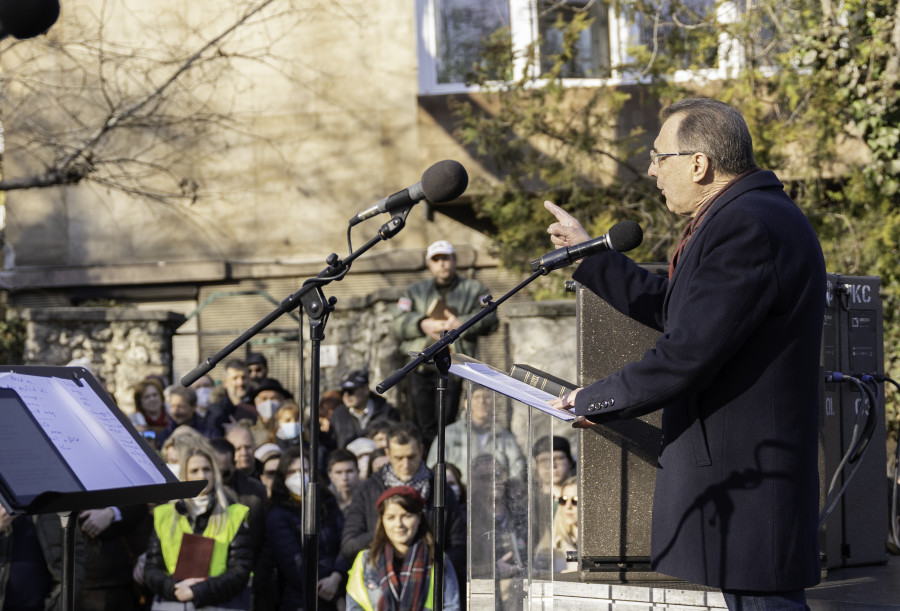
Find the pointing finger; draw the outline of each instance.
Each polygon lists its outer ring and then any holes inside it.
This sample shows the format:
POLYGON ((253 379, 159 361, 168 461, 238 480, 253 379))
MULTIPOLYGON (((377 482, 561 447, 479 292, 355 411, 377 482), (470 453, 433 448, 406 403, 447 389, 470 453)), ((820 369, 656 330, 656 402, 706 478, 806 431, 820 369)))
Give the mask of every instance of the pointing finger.
POLYGON ((549 212, 555 216, 560 223, 575 221, 574 217, 557 205, 549 201, 544 201, 544 206, 549 212))

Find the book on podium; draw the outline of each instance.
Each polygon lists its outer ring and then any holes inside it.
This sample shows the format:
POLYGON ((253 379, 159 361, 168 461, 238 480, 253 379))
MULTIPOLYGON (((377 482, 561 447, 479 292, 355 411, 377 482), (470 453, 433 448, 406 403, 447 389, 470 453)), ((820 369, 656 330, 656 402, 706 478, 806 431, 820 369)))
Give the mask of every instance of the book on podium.
POLYGON ((480 385, 544 412, 563 421, 572 421, 576 417, 573 413, 551 407, 549 402, 559 397, 544 390, 468 356, 454 352, 451 357, 450 372, 458 376, 480 385))
POLYGON ((567 393, 579 387, 575 384, 562 379, 527 364, 514 364, 511 369, 510 376, 514 378, 522 381, 534 387, 549 393, 557 397, 561 397, 567 393))

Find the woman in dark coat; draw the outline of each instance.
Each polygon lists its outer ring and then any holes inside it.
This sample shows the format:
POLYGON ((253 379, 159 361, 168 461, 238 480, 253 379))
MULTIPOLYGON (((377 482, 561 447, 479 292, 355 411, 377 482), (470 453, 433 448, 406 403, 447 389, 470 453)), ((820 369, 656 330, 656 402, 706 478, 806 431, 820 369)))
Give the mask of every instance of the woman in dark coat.
MULTIPOLYGON (((299 449, 294 447, 284 451, 273 479, 266 534, 268 551, 276 569, 279 598, 278 609, 295 611, 305 607, 305 570, 302 549, 303 538, 302 525, 302 495, 309 478, 309 465, 306 456, 301 457, 299 449)), ((343 516, 334 498, 324 486, 319 486, 320 492, 318 550, 318 609, 326 611, 336 609, 335 603, 344 596, 345 578, 349 564, 340 553, 341 532, 343 527, 343 516)))

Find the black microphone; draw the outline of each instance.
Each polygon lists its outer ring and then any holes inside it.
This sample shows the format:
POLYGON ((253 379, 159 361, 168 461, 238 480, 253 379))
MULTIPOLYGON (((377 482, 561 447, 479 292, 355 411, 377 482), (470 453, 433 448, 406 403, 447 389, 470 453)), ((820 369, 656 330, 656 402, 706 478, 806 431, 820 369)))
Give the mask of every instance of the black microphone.
POLYGON ((420 182, 386 197, 370 208, 359 213, 349 221, 349 225, 353 226, 367 219, 386 212, 393 212, 407 208, 424 199, 437 203, 447 202, 457 198, 465 192, 468 184, 468 174, 461 164, 453 160, 443 160, 429 167, 424 173, 420 182))
POLYGON ((625 252, 632 250, 641 244, 643 237, 643 233, 639 224, 632 220, 627 220, 618 223, 612 227, 606 235, 575 245, 558 249, 545 255, 540 259, 531 262, 531 267, 534 272, 542 268, 551 271, 571 264, 576 261, 593 254, 610 250, 625 252))
POLYGON ((0 0, 0 40, 10 35, 20 39, 32 38, 45 32, 57 21, 60 9, 58 0, 0 0))

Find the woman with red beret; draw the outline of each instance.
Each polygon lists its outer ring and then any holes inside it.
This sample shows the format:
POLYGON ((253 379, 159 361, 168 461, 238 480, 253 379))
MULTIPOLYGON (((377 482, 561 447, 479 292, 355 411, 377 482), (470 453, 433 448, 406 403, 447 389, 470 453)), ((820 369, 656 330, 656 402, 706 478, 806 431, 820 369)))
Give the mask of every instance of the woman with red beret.
MULTIPOLYGON (((433 579, 434 536, 428 519, 424 512, 425 501, 414 488, 407 486, 390 487, 377 499, 376 506, 380 515, 373 540, 369 547, 358 554, 350 571, 347 588, 346 611, 416 611, 433 608, 433 579)), ((452 611, 460 610, 458 583, 452 564, 444 557, 443 610, 452 611)))

